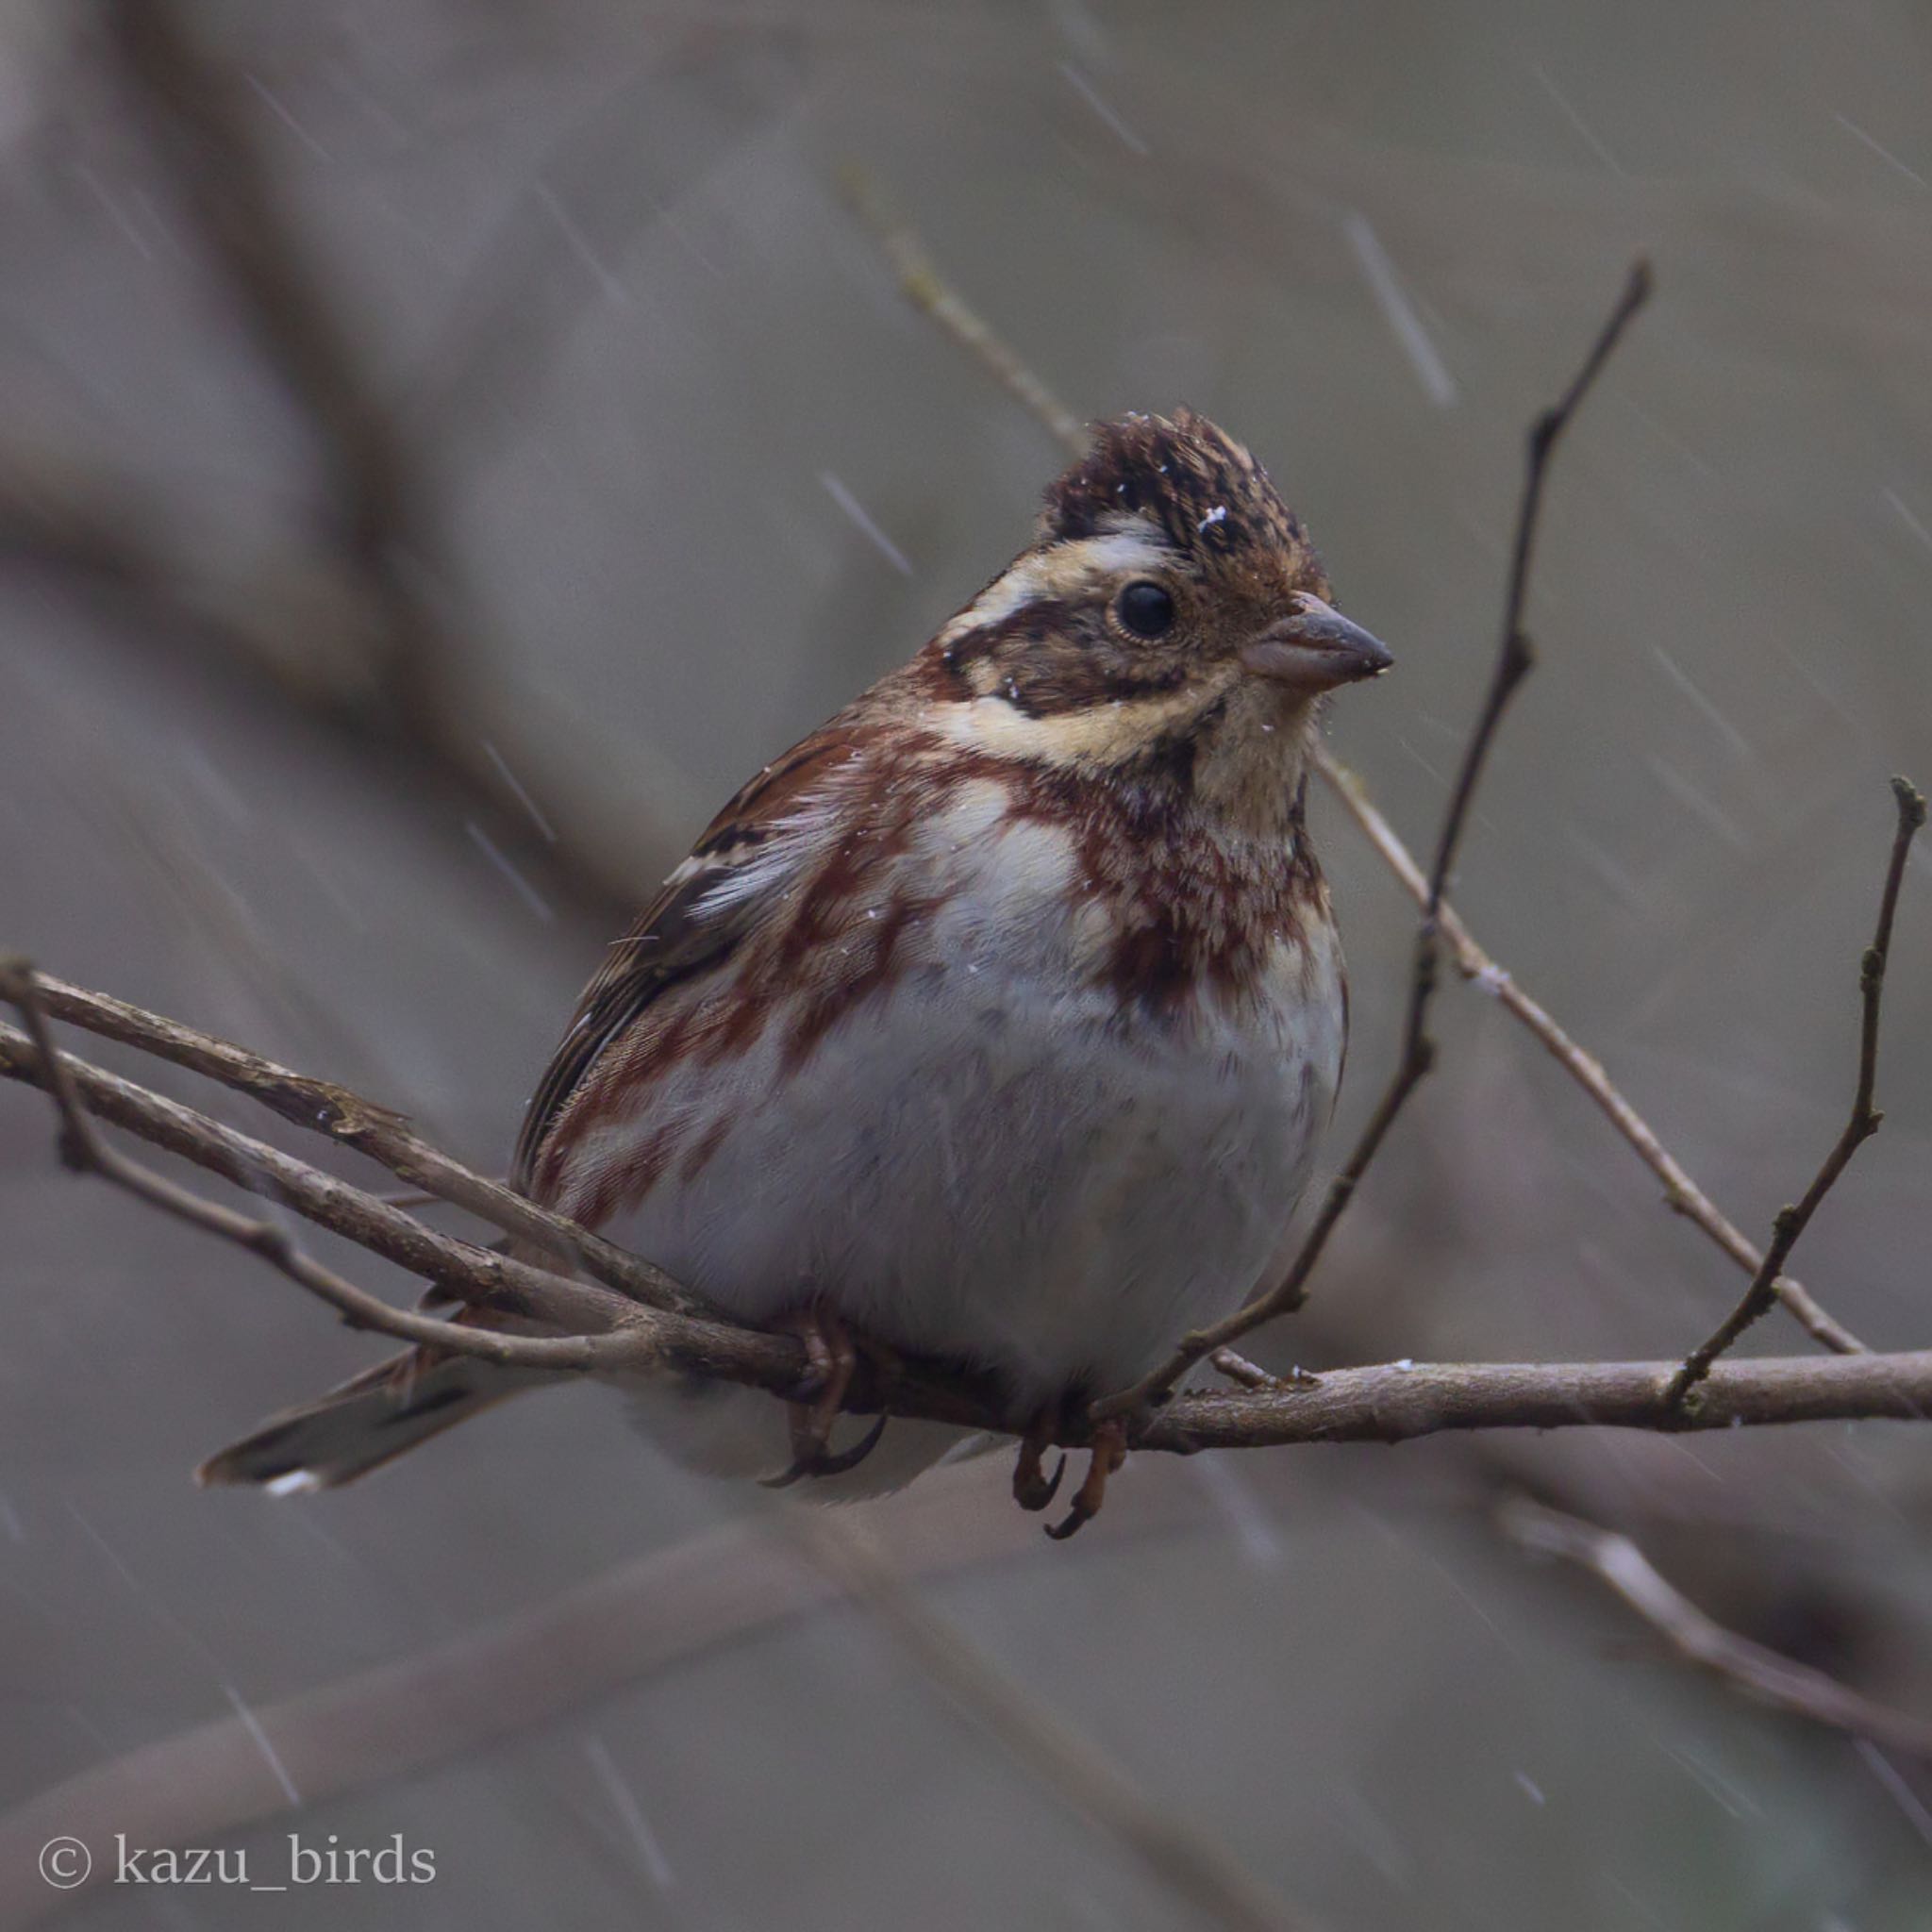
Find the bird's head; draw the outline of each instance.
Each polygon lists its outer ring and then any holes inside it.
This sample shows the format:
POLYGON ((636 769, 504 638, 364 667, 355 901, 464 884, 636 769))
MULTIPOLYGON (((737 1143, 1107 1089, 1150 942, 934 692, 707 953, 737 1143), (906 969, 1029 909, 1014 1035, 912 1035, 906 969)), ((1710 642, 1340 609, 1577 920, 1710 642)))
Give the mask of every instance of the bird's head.
POLYGON ((1048 489, 1035 541, 940 632, 929 650, 958 704, 959 734, 991 753, 1106 776, 1179 784, 1199 803, 1261 824, 1274 820, 1299 785, 1317 704, 1329 689, 1376 675, 1393 661, 1381 642, 1333 608, 1327 577, 1303 526, 1249 452, 1201 415, 1183 408, 1171 418, 1134 413, 1096 426, 1089 452, 1048 489))

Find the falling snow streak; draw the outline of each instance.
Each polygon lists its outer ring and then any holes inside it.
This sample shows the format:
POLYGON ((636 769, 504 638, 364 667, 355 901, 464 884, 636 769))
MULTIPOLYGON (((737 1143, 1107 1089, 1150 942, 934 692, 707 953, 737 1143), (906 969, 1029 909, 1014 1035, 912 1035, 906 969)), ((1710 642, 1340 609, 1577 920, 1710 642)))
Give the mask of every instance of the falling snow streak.
POLYGON ((291 1808, 299 1808, 304 1800, 259 1721, 237 1689, 224 1680, 222 1687, 240 1721, 279 1785, 291 1808))
POLYGON ((592 1736, 585 1740, 585 1752, 618 1813, 632 1837, 652 1883, 659 1891, 670 1890, 675 1882, 672 1867, 637 1798, 602 1739, 592 1736))
POLYGON ((1881 498, 1928 551, 1932 551, 1932 531, 1895 491, 1888 488, 1881 491, 1881 498))
POLYGON ((528 791, 516 776, 494 743, 488 739, 482 739, 482 747, 507 787, 525 811, 546 842, 556 844, 558 834, 528 791))
POLYGON ((1349 214, 1342 223, 1343 232, 1379 307, 1432 402, 1441 408, 1453 408, 1459 398, 1457 385, 1402 287, 1394 266, 1368 220, 1358 212, 1349 214))
POLYGON ((629 308, 634 306, 632 296, 597 255, 585 233, 547 184, 539 183, 534 191, 534 199, 551 218, 566 243, 580 261, 608 299, 619 308, 629 308))
POLYGON ((1141 158, 1147 157, 1150 151, 1147 144, 1100 94, 1087 76, 1070 62, 1060 62, 1059 69, 1061 75, 1088 106, 1130 151, 1141 158))
POLYGON ((1620 179, 1628 179, 1627 172, 1619 162, 1607 145, 1591 127, 1557 85, 1546 69, 1538 64, 1532 71, 1554 103, 1578 136, 1608 172, 1620 179))
POLYGON ((1891 168, 1922 190, 1932 189, 1932 183, 1907 164, 1860 126, 1840 112, 1833 115, 1838 124, 1891 168))
POLYGON ((819 480, 832 499, 860 531, 900 574, 907 576, 913 575, 911 564, 839 477, 831 471, 820 471, 819 480))
POLYGON ((554 923, 555 915, 550 906, 535 890, 502 851, 475 821, 465 821, 465 831, 476 847, 510 886, 532 914, 546 924, 554 923))

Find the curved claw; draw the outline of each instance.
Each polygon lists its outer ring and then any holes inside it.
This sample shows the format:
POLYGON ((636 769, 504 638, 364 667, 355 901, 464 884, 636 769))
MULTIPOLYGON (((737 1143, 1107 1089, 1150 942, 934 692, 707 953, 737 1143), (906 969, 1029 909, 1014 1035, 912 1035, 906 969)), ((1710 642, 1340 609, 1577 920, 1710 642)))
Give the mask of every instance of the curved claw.
POLYGON ((775 1475, 759 1479, 760 1486, 773 1490, 787 1489, 805 1477, 828 1477, 843 1474, 858 1466, 874 1452, 884 1433, 889 1417, 882 1413, 869 1431, 857 1444, 836 1455, 812 1454, 797 1456, 786 1470, 775 1475))
POLYGON ((1035 1512, 1042 1511, 1051 1506, 1060 1489, 1068 1465, 1068 1455, 1062 1451, 1051 1479, 1043 1479, 1037 1460, 1029 1472, 1024 1464, 1015 1472, 1014 1486, 1015 1500, 1023 1509, 1035 1512))
POLYGON ((885 1431, 889 1417, 881 1412, 873 1426, 858 1443, 839 1454, 821 1456, 810 1464, 806 1473, 815 1476, 829 1476, 843 1474, 862 1463, 877 1446, 885 1431))
POLYGON ((1074 1495, 1068 1514, 1058 1523, 1045 1526, 1045 1534, 1054 1541, 1066 1541, 1101 1511, 1109 1475, 1123 1464, 1126 1456, 1124 1430, 1119 1422, 1108 1422, 1096 1429, 1086 1475, 1074 1495))

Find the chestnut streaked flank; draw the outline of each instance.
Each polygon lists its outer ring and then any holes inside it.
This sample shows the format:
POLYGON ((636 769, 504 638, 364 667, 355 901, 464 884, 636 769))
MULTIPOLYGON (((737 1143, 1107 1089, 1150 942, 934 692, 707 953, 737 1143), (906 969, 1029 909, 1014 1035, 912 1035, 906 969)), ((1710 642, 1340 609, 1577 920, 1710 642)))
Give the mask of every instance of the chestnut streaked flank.
MULTIPOLYGON (((1033 541, 907 663, 754 777, 727 805, 592 980, 530 1104, 515 1156, 515 1185, 663 1266, 739 1321, 798 1329, 818 1368, 790 1413, 750 1391, 634 1390, 652 1432, 707 1468, 819 1475, 823 1493, 901 1483, 955 1446, 938 1424, 901 1422, 854 1474, 825 1444, 855 1347, 877 1346, 990 1369, 1041 1438, 1062 1405, 1134 1382, 1183 1334, 1244 1301, 1280 1243, 1335 1098, 1346 1029, 1345 982, 1327 894, 1303 820, 1307 758, 1324 693, 1388 668, 1384 646, 1339 612, 1308 534, 1247 450, 1187 410, 1100 425, 1086 457, 1050 486, 1033 541)), ((343 1482, 538 1375, 416 1352, 270 1425, 209 1464, 210 1476, 292 1488, 343 1482)), ((1102 1443, 1069 1523, 1091 1513, 1114 1455, 1102 1443)), ((1024 1455, 1015 1491, 1043 1506, 1037 1450, 1024 1455)))

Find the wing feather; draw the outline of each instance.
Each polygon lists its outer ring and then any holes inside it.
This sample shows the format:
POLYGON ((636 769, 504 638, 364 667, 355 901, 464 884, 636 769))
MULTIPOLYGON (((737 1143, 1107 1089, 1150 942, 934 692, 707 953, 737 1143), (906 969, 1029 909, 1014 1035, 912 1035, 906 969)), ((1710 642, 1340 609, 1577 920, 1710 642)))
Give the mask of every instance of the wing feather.
POLYGON ((613 941, 608 958, 581 995, 570 1026, 548 1064, 525 1110, 513 1158, 512 1185, 528 1191, 548 1133, 598 1061, 666 991, 719 970, 808 860, 809 842, 803 835, 814 797, 857 753, 840 720, 805 741, 757 774, 724 806, 624 939, 613 941))

